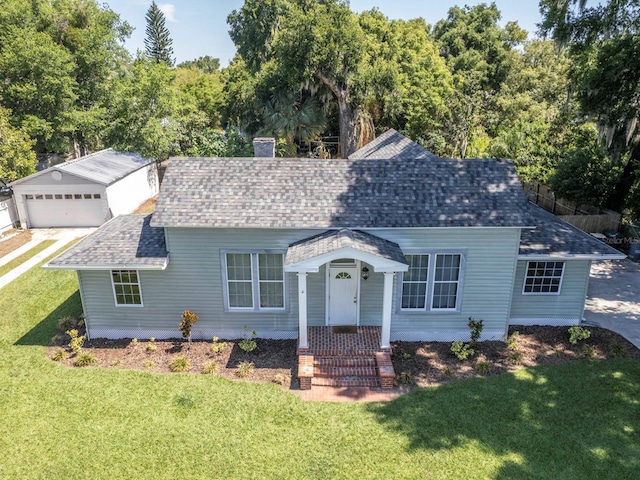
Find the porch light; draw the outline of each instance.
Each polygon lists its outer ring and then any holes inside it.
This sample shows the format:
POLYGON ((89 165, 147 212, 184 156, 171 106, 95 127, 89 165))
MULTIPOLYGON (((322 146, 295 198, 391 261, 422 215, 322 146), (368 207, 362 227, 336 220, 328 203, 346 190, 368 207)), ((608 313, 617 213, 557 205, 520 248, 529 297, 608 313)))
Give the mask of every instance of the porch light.
POLYGON ((366 266, 362 268, 361 272, 361 276, 363 280, 367 280, 369 276, 369 270, 366 266))

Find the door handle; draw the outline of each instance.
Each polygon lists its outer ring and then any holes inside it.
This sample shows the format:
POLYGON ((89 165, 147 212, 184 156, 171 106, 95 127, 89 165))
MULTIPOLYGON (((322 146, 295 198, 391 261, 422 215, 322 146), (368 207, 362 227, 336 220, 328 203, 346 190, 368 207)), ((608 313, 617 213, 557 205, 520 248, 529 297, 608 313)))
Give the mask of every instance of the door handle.
POLYGON ((352 303, 357 303, 357 297, 354 297, 354 302, 352 303))

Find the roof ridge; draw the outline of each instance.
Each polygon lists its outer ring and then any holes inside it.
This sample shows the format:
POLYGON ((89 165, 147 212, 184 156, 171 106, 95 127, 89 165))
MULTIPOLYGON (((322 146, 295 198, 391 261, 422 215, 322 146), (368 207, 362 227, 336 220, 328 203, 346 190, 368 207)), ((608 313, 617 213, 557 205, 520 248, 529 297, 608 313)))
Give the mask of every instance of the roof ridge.
POLYGON ((55 168, 57 167, 62 168, 69 165, 73 165, 76 163, 87 160, 96 156, 99 154, 109 151, 116 151, 112 147, 108 147, 110 148, 103 149, 80 157, 57 165, 52 166, 51 168, 55 168))

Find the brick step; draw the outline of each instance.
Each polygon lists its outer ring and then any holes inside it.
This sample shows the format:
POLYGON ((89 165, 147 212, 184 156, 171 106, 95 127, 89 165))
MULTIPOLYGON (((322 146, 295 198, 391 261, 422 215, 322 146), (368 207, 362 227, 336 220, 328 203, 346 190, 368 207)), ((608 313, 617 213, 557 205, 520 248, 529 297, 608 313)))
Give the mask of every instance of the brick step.
POLYGON ((362 357, 339 357, 332 356, 328 357, 314 357, 314 365, 317 366, 344 367, 368 367, 370 366, 375 367, 377 363, 374 356, 362 357))
POLYGON ((366 377, 346 376, 344 377, 335 377, 331 378, 325 377, 315 377, 311 379, 311 385, 316 386, 347 387, 380 387, 380 382, 378 376, 370 377, 366 377))
POLYGON ((380 350, 370 349, 362 349, 358 350, 354 349, 314 349, 308 352, 316 357, 372 357, 380 350))
POLYGON ((378 370, 376 366, 369 366, 365 367, 359 366, 354 367, 346 366, 316 366, 314 369, 314 377, 336 377, 334 378, 343 377, 376 377, 378 374, 378 370))

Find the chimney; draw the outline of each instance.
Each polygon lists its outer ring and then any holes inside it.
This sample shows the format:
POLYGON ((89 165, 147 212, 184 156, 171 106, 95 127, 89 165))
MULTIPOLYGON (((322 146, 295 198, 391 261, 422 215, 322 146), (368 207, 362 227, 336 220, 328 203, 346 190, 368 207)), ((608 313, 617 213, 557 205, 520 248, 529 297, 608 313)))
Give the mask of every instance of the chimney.
POLYGON ((258 137, 253 139, 254 157, 258 157, 275 158, 275 138, 262 137, 258 137))

